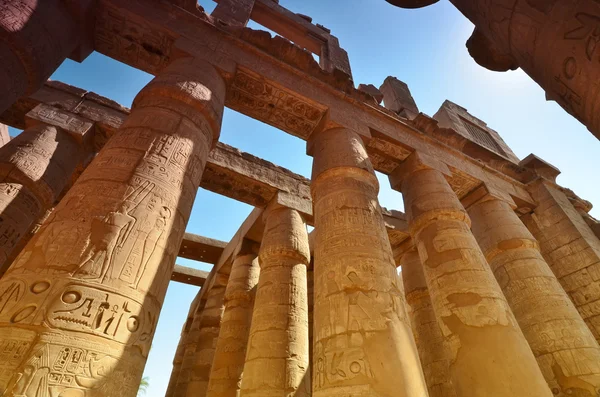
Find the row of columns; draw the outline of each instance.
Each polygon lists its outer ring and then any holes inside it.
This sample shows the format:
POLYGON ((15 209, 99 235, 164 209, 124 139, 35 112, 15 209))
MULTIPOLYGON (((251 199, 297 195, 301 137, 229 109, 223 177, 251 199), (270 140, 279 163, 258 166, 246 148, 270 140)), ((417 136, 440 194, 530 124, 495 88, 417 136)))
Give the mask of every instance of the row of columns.
POLYGON ((413 156, 393 175, 392 180, 401 184, 413 240, 420 256, 420 261, 414 250, 406 252, 402 260, 403 280, 413 308, 412 317, 422 358, 430 392, 432 396, 481 395, 493 391, 492 395, 549 395, 548 385, 553 395, 595 395, 600 389, 600 347, 570 299, 541 255, 536 241, 511 207, 511 199, 497 192, 488 191, 484 198, 470 204, 468 210, 469 217, 443 177, 445 166, 425 156, 413 156), (418 182, 409 178, 420 173, 421 177, 418 182), (471 219, 474 238, 468 229, 471 219))
MULTIPOLYGON (((173 396, 212 395, 273 396, 292 395, 336 396, 343 395, 388 396, 458 395, 462 396, 571 395, 596 392, 600 387, 597 342, 542 257, 535 239, 515 214, 507 197, 489 195, 465 209, 446 180, 450 170, 441 162, 415 152, 391 175, 392 185, 403 193, 414 250, 406 256, 406 293, 413 305, 413 327, 418 341, 432 341, 416 345, 377 197, 378 183, 361 137, 348 129, 338 128, 314 133, 309 142, 309 152, 314 158, 311 190, 315 215, 313 369, 309 368, 308 304, 306 270, 310 260, 306 228, 299 213, 286 207, 269 207, 265 216, 265 233, 259 254, 260 278, 255 253, 241 246, 227 281, 212 289, 185 334, 176 383, 169 389, 173 396), (439 351, 422 351, 430 346, 440 346, 439 351)), ((42 390, 55 396, 91 391, 107 396, 135 395, 169 278, 210 147, 218 139, 226 85, 215 69, 206 63, 189 59, 176 60, 136 96, 131 115, 61 201, 0 282, 0 344, 11 353, 0 366, 0 391, 13 396, 35 396, 42 390)), ((62 130, 45 124, 21 135, 34 143, 49 135, 60 143, 62 130)), ((27 174, 16 158, 7 175, 27 174)), ((31 177, 22 184, 34 192, 39 177, 31 177)), ((67 176, 73 166, 56 163, 67 176)), ((57 191, 51 189, 45 203, 51 203, 57 191)))
MULTIPOLYGON (((314 355, 312 359, 312 395, 332 396, 348 393, 355 395, 445 396, 594 395, 600 386, 598 366, 600 350, 592 334, 541 255, 536 241, 514 211, 510 197, 491 191, 465 209, 446 180, 451 173, 443 163, 419 153, 412 154, 391 176, 392 185, 403 192, 414 247, 405 253, 401 262, 411 320, 409 322, 377 199, 377 182, 360 137, 346 129, 335 129, 314 134, 309 143, 309 152, 314 158, 312 185, 315 218, 314 287, 314 355)), ((272 338, 256 340, 250 331, 241 384, 230 383, 229 394, 212 394, 210 389, 207 395, 250 395, 259 390, 262 395, 289 395, 271 386, 282 378, 282 358, 271 353, 281 347, 276 328, 267 328, 272 338)), ((278 322, 270 304, 281 304, 276 293, 271 293, 272 300, 256 301, 251 326, 254 330, 278 322)), ((292 240, 294 235, 291 226, 284 233, 275 233, 268 226, 262 243, 268 247, 284 236, 292 240)), ((283 305, 283 310, 304 312, 304 301, 295 305, 283 305)), ((272 278, 262 273, 258 284, 269 282, 273 288, 272 278)), ((305 295, 304 271, 300 279, 305 295)), ((288 339, 288 349, 298 346, 288 339)), ((213 366, 222 359, 216 354, 213 366)))

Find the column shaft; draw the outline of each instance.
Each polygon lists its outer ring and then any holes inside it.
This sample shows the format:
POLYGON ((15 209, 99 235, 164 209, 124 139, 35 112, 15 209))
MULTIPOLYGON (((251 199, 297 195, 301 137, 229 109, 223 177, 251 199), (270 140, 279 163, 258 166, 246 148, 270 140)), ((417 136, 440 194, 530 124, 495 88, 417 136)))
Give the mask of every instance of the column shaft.
POLYGON ((330 397, 342 395, 420 397, 427 395, 426 387, 396 273, 396 268, 377 196, 379 186, 361 138, 351 130, 333 129, 317 133, 309 143, 309 152, 314 158, 311 190, 313 198, 315 219, 314 320, 313 397, 330 397))
POLYGON ((0 386, 9 395, 101 395, 105 397, 127 397, 136 395, 162 303, 208 153, 219 131, 222 114, 225 85, 218 73, 208 64, 180 58, 167 68, 138 94, 129 117, 60 202, 50 217, 27 245, 0 282, 0 351, 14 351, 0 364, 3 371, 0 386))
POLYGON ((401 257, 402 274, 407 302, 410 308, 410 316, 415 339, 425 378, 428 387, 429 397, 457 397, 450 376, 451 353, 446 339, 441 330, 434 312, 418 252, 413 247, 401 257))
POLYGON ((0 114, 9 107, 20 97, 37 91, 41 86, 67 57, 71 55, 85 35, 80 29, 79 24, 70 7, 76 7, 80 5, 68 5, 66 0, 26 0, 10 1, 0 1, 0 60, 0 85, 3 91, 0 101, 0 114))
POLYGON ((199 329, 198 323, 201 312, 206 301, 200 299, 202 290, 200 290, 190 305, 188 315, 182 329, 179 342, 176 351, 173 361, 173 366, 165 397, 174 397, 178 381, 181 371, 187 345, 189 342, 189 336, 193 329, 199 329))
POLYGON ((59 196, 70 180, 78 164, 83 157, 84 149, 68 132, 54 126, 40 124, 28 128, 0 149, 0 276, 4 274, 24 244, 36 222, 54 205, 59 196))
POLYGON ((575 305, 580 314, 594 335, 596 340, 600 342, 600 241, 582 218, 560 187, 542 179, 540 179, 528 186, 534 200, 539 204, 534 210, 533 214, 523 217, 524 222, 539 243, 544 258, 575 305))
POLYGON ((494 198, 477 202, 468 209, 473 223, 472 230, 489 263, 522 330, 554 395, 562 396, 583 395, 593 395, 600 391, 600 347, 581 317, 540 253, 537 242, 506 201, 494 198))
POLYGON ((300 215, 297 211, 286 208, 267 209, 265 229, 259 255, 261 270, 256 295, 240 395, 242 397, 310 397, 310 381, 308 377, 309 356, 308 337, 308 306, 306 268, 310 259, 310 254, 306 227, 300 215))
POLYGON ((227 281, 224 275, 216 275, 224 281, 213 284, 207 294, 206 302, 202 311, 193 325, 187 341, 175 395, 175 397, 206 397, 219 331, 224 309, 224 298, 227 281))
POLYGON ((224 296, 224 310, 218 338, 216 345, 208 387, 207 397, 236 397, 239 393, 244 366, 254 302, 255 287, 258 282, 260 271, 257 255, 252 252, 252 246, 242 248, 233 262, 231 272, 224 296))
POLYGON ((533 355, 521 331, 470 230, 469 218, 439 168, 449 172, 443 164, 414 152, 393 174, 392 181, 401 185, 412 238, 418 250, 437 319, 444 335, 449 342, 451 357, 450 373, 457 395, 462 397, 489 396, 499 397, 520 396, 550 396, 551 392, 546 384, 533 355))

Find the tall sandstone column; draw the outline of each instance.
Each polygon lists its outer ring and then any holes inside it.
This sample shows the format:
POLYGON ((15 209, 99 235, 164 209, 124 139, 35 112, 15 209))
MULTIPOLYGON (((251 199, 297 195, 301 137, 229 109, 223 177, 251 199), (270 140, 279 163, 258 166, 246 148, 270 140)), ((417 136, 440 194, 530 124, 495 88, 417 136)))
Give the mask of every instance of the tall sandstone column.
POLYGON ((239 248, 232 265, 231 271, 224 295, 224 309, 214 355, 208 387, 207 397, 236 397, 239 393, 247 348, 255 294, 255 288, 258 282, 260 271, 259 261, 255 252, 254 243, 244 240, 239 248))
POLYGON ((179 341, 173 361, 173 365, 170 378, 165 396, 166 397, 172 397, 174 396, 179 376, 180 375, 183 363, 185 351, 187 346, 190 334, 194 328, 198 329, 197 324, 199 320, 199 314, 202 310, 202 306, 204 301, 200 300, 201 295, 199 291, 190 305, 187 318, 182 328, 179 341))
POLYGON ((202 397, 206 396, 217 340, 219 334, 221 321, 224 309, 224 298, 228 275, 216 273, 215 280, 206 292, 205 302, 201 307, 201 311, 197 313, 193 321, 192 326, 184 341, 184 348, 182 364, 180 369, 177 383, 173 397, 202 397))
POLYGON ((540 253, 537 242, 513 210, 510 197, 505 198, 493 192, 488 194, 467 209, 472 221, 472 230, 523 332, 554 395, 562 396, 583 395, 594 396, 600 389, 600 347, 573 304, 540 253))
POLYGON ((4 354, 0 364, 0 388, 6 396, 77 396, 128 397, 136 395, 162 303, 208 153, 220 130, 225 85, 218 73, 210 65, 188 59, 176 60, 137 95, 130 116, 65 196, 50 217, 17 258, 0 283, 0 350, 4 354))
POLYGON ((309 141, 309 153, 314 157, 311 188, 315 214, 314 318, 313 397, 333 397, 349 395, 364 397, 386 396, 413 397, 427 396, 427 391, 396 273, 396 268, 377 196, 379 187, 378 182, 360 136, 350 130, 339 128, 317 132, 309 141))
POLYGON ((80 62, 91 50, 91 32, 93 32, 93 10, 87 9, 95 3, 91 1, 61 0, 0 0, 0 61, 0 85, 2 92, 0 99, 0 114, 10 107, 19 97, 36 92, 67 57, 73 57, 80 62))
POLYGON ((256 294, 246 358, 243 373, 240 397, 310 397, 308 329, 307 266, 310 260, 310 255, 306 225, 297 211, 283 207, 274 206, 267 208, 265 215, 265 227, 259 255, 261 269, 256 294))
POLYGON ((429 397, 457 397, 450 376, 451 353, 446 339, 441 330, 434 312, 418 252, 414 247, 401 256, 402 278, 404 285, 407 303, 411 309, 410 314, 413 331, 426 382, 428 387, 429 397))
POLYGON ((443 175, 451 175, 446 165, 425 155, 415 152, 391 174, 392 186, 402 192, 411 235, 418 250, 437 319, 444 335, 449 341, 451 353, 451 378, 457 394, 462 397, 489 396, 499 397, 528 396, 548 397, 552 395, 543 377, 532 353, 470 229, 470 219, 443 175))
POLYGON ((70 182, 77 167, 84 158, 94 127, 92 123, 72 114, 44 105, 39 105, 26 115, 28 128, 0 149, 0 276, 5 273, 9 266, 28 240, 31 230, 37 223, 54 205, 65 188, 70 182))
POLYGON ((600 342, 600 242, 561 189, 555 183, 540 179, 530 184, 529 190, 538 204, 533 213, 522 218, 540 245, 542 254, 581 315, 595 336, 596 340, 600 342))

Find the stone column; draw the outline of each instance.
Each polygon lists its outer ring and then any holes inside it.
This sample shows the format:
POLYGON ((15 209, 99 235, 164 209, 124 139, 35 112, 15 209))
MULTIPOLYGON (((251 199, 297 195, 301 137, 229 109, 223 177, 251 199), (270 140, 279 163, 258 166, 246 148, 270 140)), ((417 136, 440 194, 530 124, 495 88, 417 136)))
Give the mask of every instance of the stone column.
POLYGON ((93 32, 93 21, 86 18, 94 13, 87 9, 95 2, 84 2, 68 0, 19 0, 15 1, 3 0, 0 4, 0 71, 0 85, 2 92, 0 99, 0 113, 4 112, 19 98, 37 91, 42 85, 68 56, 80 61, 91 51, 91 32, 93 32))
POLYGON ((538 204, 533 213, 522 218, 526 225, 540 245, 542 255, 575 305, 580 314, 594 334, 596 340, 600 342, 600 241, 582 218, 560 187, 550 181, 539 179, 529 185, 529 189, 534 199, 538 204))
POLYGON ((214 282, 206 294, 206 301, 201 312, 197 314, 185 344, 184 355, 174 397, 202 397, 206 396, 217 341, 224 309, 224 298, 228 276, 223 274, 217 274, 214 282))
POLYGON ((0 276, 5 273, 11 263, 31 237, 30 232, 54 205, 71 180, 77 167, 83 158, 93 134, 94 124, 77 116, 46 105, 39 105, 26 115, 26 129, 0 149, 0 276))
POLYGON ((593 395, 600 391, 600 347, 539 251, 538 243, 518 217, 511 206, 512 199, 492 190, 487 190, 485 196, 468 207, 468 212, 472 220, 472 230, 523 332, 554 395, 562 396, 583 395, 593 395))
POLYGON ((176 60, 136 96, 131 114, 61 201, 50 217, 27 245, 0 282, 0 351, 7 352, 0 364, 0 388, 9 396, 60 395, 84 395, 110 397, 136 396, 162 303, 208 153, 218 135, 222 116, 225 85, 217 71, 208 64, 187 59, 176 60))
POLYGON ((241 386, 240 397, 279 397, 283 396, 306 397, 310 396, 310 381, 307 376, 309 363, 308 328, 308 306, 306 268, 310 259, 310 255, 306 225, 297 211, 288 208, 275 206, 267 209, 265 215, 265 228, 259 255, 261 271, 256 294, 249 339, 241 386))
POLYGON ((314 157, 311 187, 315 214, 314 318, 313 397, 331 397, 344 395, 418 397, 427 396, 426 387, 398 281, 395 265, 381 210, 377 198, 379 185, 360 136, 348 129, 336 128, 315 133, 309 143, 309 153, 314 157))
MULTIPOLYGON (((200 300, 201 295, 199 291, 190 305, 188 315, 181 331, 180 338, 173 361, 173 366, 165 397, 174 397, 178 380, 182 366, 189 335, 200 316, 199 315, 203 307, 204 301, 200 300)), ((200 327, 196 327, 197 330, 200 327)))
POLYGON ((410 308, 410 314, 413 331, 430 397, 457 397, 450 376, 451 355, 448 343, 441 330, 434 312, 418 252, 414 247, 402 254, 401 261, 402 273, 407 303, 410 308))
POLYGON ((451 175, 446 165, 421 153, 414 153, 391 174, 392 187, 402 192, 409 224, 410 233, 418 250, 437 319, 444 335, 448 339, 451 353, 451 378, 457 394, 462 397, 489 396, 499 397, 520 396, 552 396, 531 351, 470 229, 470 219, 443 175, 451 175))
POLYGON ((224 295, 224 309, 214 355, 208 387, 207 397, 236 397, 239 393, 244 366, 254 302, 255 288, 259 278, 260 270, 254 242, 244 240, 239 248, 232 265, 231 271, 224 295))

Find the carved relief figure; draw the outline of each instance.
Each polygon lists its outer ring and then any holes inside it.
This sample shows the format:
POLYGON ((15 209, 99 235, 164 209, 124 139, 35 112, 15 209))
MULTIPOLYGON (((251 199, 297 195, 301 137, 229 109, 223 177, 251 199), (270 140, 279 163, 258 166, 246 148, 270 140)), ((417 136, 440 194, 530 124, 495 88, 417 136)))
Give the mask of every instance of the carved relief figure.
POLYGON ((115 250, 122 249, 126 241, 129 237, 137 220, 134 216, 130 215, 140 203, 150 192, 154 188, 154 184, 147 182, 136 189, 123 203, 121 207, 116 211, 111 212, 102 218, 96 217, 92 221, 89 244, 84 253, 84 258, 81 262, 77 272, 81 274, 88 275, 103 282, 106 278, 110 267, 115 250), (102 257, 102 263, 100 271, 96 276, 98 262, 102 257))

